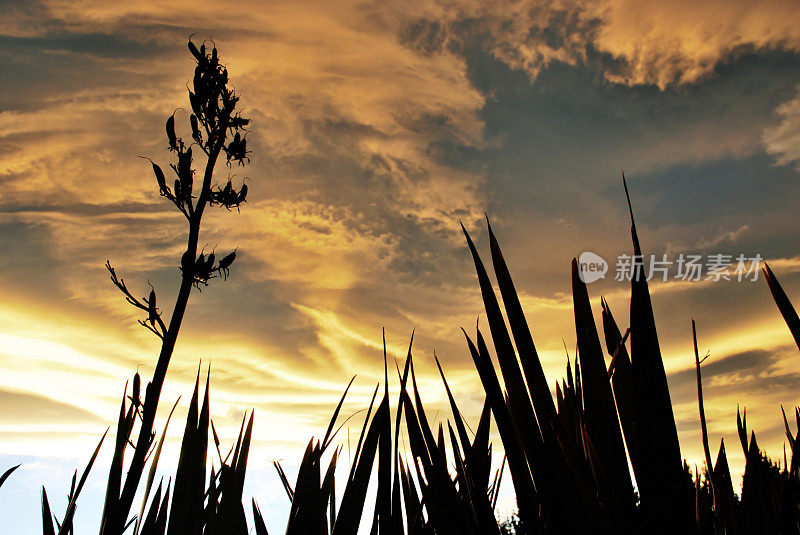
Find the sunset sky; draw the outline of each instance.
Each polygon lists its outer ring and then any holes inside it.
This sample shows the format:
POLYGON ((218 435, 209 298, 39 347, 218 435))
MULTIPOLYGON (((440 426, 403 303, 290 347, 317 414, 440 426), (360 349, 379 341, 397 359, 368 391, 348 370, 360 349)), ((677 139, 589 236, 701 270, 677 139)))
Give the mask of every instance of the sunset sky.
MULTIPOLYGON (((458 222, 463 222, 487 259, 486 212, 508 260, 552 388, 575 351, 569 268, 571 259, 590 250, 612 263, 606 279, 588 286, 597 320, 603 294, 621 325, 627 326, 629 286, 613 279, 617 256, 632 253, 621 171, 627 177, 644 254, 759 255, 768 260, 790 297, 800 305, 800 13, 792 1, 562 1, 258 2, 246 9, 241 2, 23 0, 2 5, 0 35, 0 297, 0 469, 24 463, 1 489, 0 522, 28 534, 40 529, 39 498, 44 483, 60 518, 73 469, 83 467, 105 428, 115 422, 122 390, 139 365, 145 379, 151 376, 158 351, 157 338, 136 324, 137 314, 109 282, 104 264, 108 258, 138 296, 156 286, 160 305, 169 311, 179 283, 178 263, 185 243, 185 220, 158 192, 146 155, 165 167, 170 161, 163 123, 175 109, 178 126, 188 132, 188 87, 194 64, 185 43, 190 35, 216 42, 250 123, 251 165, 218 169, 217 181, 246 179, 250 192, 242 211, 208 210, 200 245, 220 251, 239 250, 229 278, 193 294, 162 397, 167 405, 184 396, 169 435, 179 437, 198 362, 211 363, 212 413, 225 444, 234 441, 244 409, 256 409, 249 489, 279 531, 287 502, 270 462, 282 458, 292 475, 309 437, 322 433, 348 379, 359 374, 343 415, 363 408, 383 371, 381 328, 392 357, 404 356, 411 332, 424 399, 439 420, 446 419, 445 395, 432 360, 435 351, 468 418, 477 420, 483 396, 460 330, 485 321, 474 270, 458 222)), ((800 356, 761 276, 758 281, 651 282, 654 306, 684 457, 702 467, 690 321, 697 320, 700 350, 705 355, 705 398, 713 451, 724 435, 732 465, 742 470, 735 421, 737 404, 747 407, 747 420, 770 455, 782 458, 783 426, 780 410, 800 404, 800 356)), ((106 443, 78 517, 78 529, 95 530, 101 515, 90 505, 102 497, 111 446, 106 443)))

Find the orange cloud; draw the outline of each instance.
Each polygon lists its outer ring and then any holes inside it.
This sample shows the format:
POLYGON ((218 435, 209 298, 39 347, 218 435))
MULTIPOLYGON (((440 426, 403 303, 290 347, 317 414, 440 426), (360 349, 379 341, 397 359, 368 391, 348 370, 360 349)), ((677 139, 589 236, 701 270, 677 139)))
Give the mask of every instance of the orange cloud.
MULTIPOLYGON (((351 372, 361 374, 346 411, 362 409, 383 369, 380 327, 387 327, 390 356, 403 357, 410 330, 416 326, 417 369, 426 402, 446 416, 443 393, 432 363, 433 350, 442 358, 452 387, 470 415, 479 411, 481 395, 458 326, 472 327, 483 307, 457 225, 461 219, 469 229, 493 205, 488 172, 445 162, 436 152, 437 143, 485 150, 483 111, 494 96, 475 88, 465 58, 451 48, 460 38, 453 26, 473 19, 491 37, 485 45, 496 58, 534 78, 552 61, 579 65, 591 46, 618 61, 605 75, 613 83, 669 85, 697 82, 740 47, 797 49, 797 11, 777 2, 764 4, 667 2, 659 5, 610 0, 603 3, 466 2, 397 4, 277 2, 243 13, 237 3, 45 2, 38 18, 15 8, 0 23, 3 33, 21 38, 47 38, 50 22, 68 32, 126 36, 119 57, 45 40, 41 56, 84 68, 77 87, 56 76, 42 83, 46 96, 0 113, 0 178, 3 188, 1 224, 45 230, 36 243, 51 262, 43 267, 65 302, 42 306, 13 275, 0 274, 0 288, 20 301, 0 309, 0 385, 73 407, 89 407, 93 416, 112 422, 123 382, 138 362, 152 362, 154 341, 135 329, 135 315, 108 283, 102 265, 108 257, 141 292, 148 276, 167 296, 176 277, 185 222, 158 199, 145 154, 167 167, 162 121, 178 106, 186 105, 185 85, 192 65, 183 46, 190 27, 211 28, 253 125, 249 140, 254 148, 252 167, 230 170, 236 182, 249 177, 250 197, 241 214, 209 211, 202 242, 209 249, 241 251, 230 281, 195 294, 169 377, 165 400, 189 393, 199 359, 212 360, 213 411, 231 437, 245 408, 256 407, 261 456, 298 455, 307 437, 322 430, 351 372), (86 367, 100 370, 87 378, 86 367)), ((505 226, 530 224, 512 267, 550 382, 563 374, 565 343, 571 354, 574 343, 566 261, 584 242, 574 237, 582 229, 613 242, 607 230, 623 226, 617 212, 578 187, 566 193, 581 211, 583 227, 566 222, 573 214, 545 212, 505 226)), ((746 318, 723 316, 711 296, 712 284, 653 284, 654 301, 665 331, 664 352, 667 369, 677 375, 691 368, 687 309, 696 307, 718 321, 703 343, 722 359, 749 350, 774 351, 783 358, 788 336, 770 301, 750 299, 746 318)), ((746 386, 752 425, 769 430, 763 444, 775 452, 781 441, 775 402, 798 403, 791 390, 758 391, 758 377, 725 374, 709 378, 708 413, 712 432, 733 437, 732 409, 742 396, 730 388, 746 386)), ((714 131, 699 128, 688 142, 680 131, 640 158, 664 166, 688 145, 696 159, 755 153, 751 138, 733 131, 720 150, 709 140, 714 131)), ((651 242, 667 243, 674 235, 699 247, 711 247, 764 231, 749 223, 701 231, 693 225, 640 228, 651 242)), ((764 144, 783 164, 795 160, 796 100, 778 109, 782 124, 764 134, 764 144)), ((693 393, 678 382, 674 398, 687 456, 700 459, 693 393)), ((30 451, 46 429, 65 431, 54 421, 29 426, 23 438, 0 441, 5 452, 30 451)), ((624 325, 628 289, 603 287, 624 325)), ((772 378, 792 381, 789 356, 768 368, 772 378)), ((796 257, 773 262, 789 275, 798 269, 796 257)), ((87 420, 81 428, 83 446, 97 424, 87 420)), ((8 430, 17 420, 0 418, 0 429, 8 430)))
POLYGON ((796 51, 800 46, 800 35, 797 31, 800 15, 791 0, 775 0, 754 4, 745 0, 727 1, 693 2, 689 0, 673 0, 647 3, 625 0, 609 0, 594 4, 589 4, 584 16, 599 19, 595 45, 598 49, 625 60, 628 66, 620 72, 607 75, 614 82, 655 84, 662 88, 671 83, 691 83, 710 73, 719 62, 740 48, 784 48, 796 51))

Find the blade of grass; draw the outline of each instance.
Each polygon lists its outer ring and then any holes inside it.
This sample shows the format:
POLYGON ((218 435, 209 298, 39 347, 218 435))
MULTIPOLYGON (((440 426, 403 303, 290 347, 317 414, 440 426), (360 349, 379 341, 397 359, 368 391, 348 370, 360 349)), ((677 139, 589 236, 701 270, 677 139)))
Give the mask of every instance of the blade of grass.
POLYGON ((648 523, 657 528, 659 533, 683 533, 691 531, 693 522, 688 508, 689 498, 685 481, 682 459, 667 381, 662 358, 648 286, 644 271, 643 258, 632 210, 627 184, 623 174, 623 182, 631 220, 631 235, 634 248, 634 270, 631 281, 630 329, 632 367, 637 385, 637 399, 646 417, 640 419, 644 468, 639 486, 642 507, 648 523))
POLYGON ((628 352, 625 346, 625 341, 630 334, 630 329, 627 329, 625 335, 621 335, 620 330, 605 299, 601 298, 603 326, 605 339, 608 353, 612 355, 612 361, 610 365, 612 369, 611 381, 618 413, 632 467, 637 481, 642 477, 641 442, 637 423, 640 407, 636 400, 634 377, 628 352))
POLYGON ((612 506, 617 510, 610 515, 618 530, 628 531, 632 522, 634 500, 633 493, 633 485, 629 474, 627 457, 624 446, 617 412, 597 331, 586 285, 580 278, 580 269, 574 257, 571 264, 574 313, 578 350, 582 374, 582 391, 584 399, 584 423, 601 463, 610 485, 615 504, 606 504, 610 510, 612 506))
POLYGON ((161 503, 161 497, 163 478, 162 478, 151 501, 149 510, 145 518, 144 516, 140 526, 136 526, 136 529, 141 528, 141 535, 147 535, 153 532, 156 524, 161 503))
POLYGON ((800 318, 788 297, 779 283, 769 266, 765 263, 762 269, 774 300, 790 331, 799 349, 800 349, 800 318))
POLYGON ((509 414, 496 373, 493 367, 480 331, 478 331, 478 341, 479 351, 462 327, 470 352, 478 372, 489 403, 508 458, 508 462, 513 484, 515 489, 520 516, 527 525, 532 526, 536 523, 538 516, 535 505, 538 501, 535 488, 531 474, 509 414))
POLYGON ((55 535, 55 530, 53 524, 53 519, 46 491, 44 486, 42 486, 42 497, 41 504, 43 535, 55 535))
POLYGON ((22 465, 20 464, 17 465, 12 467, 6 470, 0 477, 0 486, 1 488, 3 484, 10 475, 17 469, 22 465))
POLYGON ((383 421, 389 419, 388 404, 381 403, 369 427, 360 452, 357 456, 357 464, 354 471, 345 488, 339 512, 333 531, 333 535, 356 535, 361 520, 363 505, 365 499, 382 429, 386 426, 383 421))
POLYGON ((530 331, 509 271, 496 238, 487 217, 487 221, 493 265, 509 322, 535 410, 536 415, 545 441, 553 439, 552 426, 555 419, 555 406, 530 331))
POLYGON ((252 499, 252 504, 254 523, 255 530, 257 535, 269 535, 261 512, 256 502, 255 498, 252 499))
POLYGON ((58 535, 67 535, 68 532, 72 530, 72 522, 76 506, 77 500, 82 490, 91 469, 96 459, 102 444, 107 435, 109 429, 107 429, 101 438, 93 454, 83 472, 77 486, 69 501, 65 515, 58 533, 58 535))
POLYGON ((334 412, 329 424, 322 442, 322 451, 326 450, 328 446, 335 436, 336 433, 331 434, 336 421, 346 396, 350 388, 356 377, 355 374, 351 379, 346 388, 334 412))
POLYGON ((139 531, 140 520, 143 516, 144 512, 154 479, 158 462, 166 435, 167 429, 172 415, 180 399, 180 395, 172 407, 167 418, 160 438, 155 450, 154 451, 150 469, 148 475, 141 507, 134 530, 134 535, 138 535, 139 531))

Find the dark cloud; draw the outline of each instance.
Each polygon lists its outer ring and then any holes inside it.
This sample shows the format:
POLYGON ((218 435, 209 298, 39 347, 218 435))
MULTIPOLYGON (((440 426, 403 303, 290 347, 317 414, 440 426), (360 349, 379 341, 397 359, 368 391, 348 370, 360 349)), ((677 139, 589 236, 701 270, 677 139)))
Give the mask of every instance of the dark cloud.
MULTIPOLYGON (((758 243, 763 255, 790 256, 797 220, 792 202, 799 184, 794 169, 773 166, 773 160, 763 152, 760 140, 764 129, 775 121, 773 111, 777 104, 794 96, 798 80, 795 53, 769 51, 738 53, 718 65, 713 74, 694 85, 660 89, 654 86, 624 86, 604 80, 607 57, 589 52, 584 63, 570 65, 555 61, 544 67, 532 83, 525 71, 513 70, 478 42, 463 50, 470 79, 487 98, 481 113, 487 148, 478 149, 449 142, 434 142, 435 155, 441 162, 486 176, 491 214, 498 214, 497 227, 511 250, 533 246, 527 226, 549 226, 558 238, 546 241, 543 235, 534 235, 534 247, 548 258, 567 258, 602 244, 616 253, 630 250, 624 200, 619 177, 620 169, 626 169, 637 213, 651 251, 666 250, 668 242, 681 242, 703 230, 708 239, 725 230, 735 230, 748 223, 751 229, 736 252, 754 252, 758 243), (658 231, 655 243, 651 229, 658 231), (780 241, 780 248, 768 245, 780 241)), ((538 273, 534 288, 550 288, 564 268, 549 262, 515 268, 538 273)))
POLYGON ((443 51, 450 37, 448 36, 449 32, 447 26, 439 21, 433 20, 420 19, 409 23, 400 31, 398 36, 401 43, 423 54, 429 55, 443 51))
POLYGON ((0 214, 31 213, 55 213, 86 217, 110 215, 118 215, 121 219, 123 214, 162 213, 164 208, 163 203, 150 203, 130 201, 122 201, 117 203, 99 204, 78 203, 70 204, 44 204, 40 202, 28 204, 21 203, 0 202, 0 214))
MULTIPOLYGON (((0 58, 5 66, 5 73, 0 79, 0 106, 5 110, 31 111, 46 108, 55 100, 68 98, 77 92, 100 88, 106 91, 112 88, 120 93, 130 92, 131 86, 130 73, 125 69, 132 64, 148 63, 155 66, 160 56, 175 56, 175 44, 168 47, 153 40, 142 41, 121 35, 110 35, 106 33, 90 33, 49 32, 29 37, 0 36, 0 58)), ((163 83, 163 70, 140 68, 139 82, 157 87, 163 83)))
POLYGON ((112 59, 129 58, 141 59, 155 56, 172 50, 161 43, 151 40, 144 41, 130 38, 125 35, 110 35, 106 33, 73 33, 61 32, 25 37, 0 35, 0 47, 8 54, 17 58, 31 54, 65 53, 80 54, 112 59))
MULTIPOLYGON (((757 229, 768 219, 773 226, 773 236, 765 238, 762 231, 757 233, 762 255, 775 256, 790 256, 797 253, 791 228, 798 220, 791 200, 800 195, 800 182, 794 169, 784 166, 775 166, 771 157, 763 153, 734 159, 729 158, 686 165, 677 165, 641 176, 641 181, 648 181, 639 190, 637 202, 639 211, 647 214, 649 224, 656 227, 663 225, 689 225, 701 222, 708 225, 726 228, 746 222, 757 229)), ((757 244, 747 244, 748 249, 757 244)))
MULTIPOLYGON (((739 390, 743 398, 750 392, 761 392, 768 377, 775 374, 775 366, 784 355, 783 351, 750 350, 720 358, 710 357, 700 366, 704 384, 704 392, 710 395, 714 391, 720 391, 726 389, 739 390)), ((672 391, 673 396, 679 399, 689 399, 696 396, 696 373, 694 367, 668 375, 670 383, 679 386, 672 391)), ((769 381, 779 379, 784 384, 788 382, 800 383, 800 373, 786 376, 774 377, 769 381)), ((777 386, 771 382, 771 386, 777 386)))
MULTIPOLYGON (((0 285, 21 295, 25 304, 55 301, 47 311, 85 320, 84 328, 116 333, 131 345, 103 357, 120 363, 151 362, 156 340, 141 341, 135 314, 111 288, 101 264, 109 257, 137 293, 147 293, 152 282, 165 309, 174 297, 185 222, 159 202, 145 154, 166 165, 163 122, 176 106, 186 106, 185 83, 192 69, 184 41, 191 31, 217 38, 253 124, 247 145, 254 150, 251 168, 225 170, 251 187, 243 213, 209 212, 201 244, 218 253, 240 247, 227 284, 217 280, 193 296, 168 382, 192 384, 199 360, 212 361, 212 384, 222 393, 221 411, 232 417, 252 400, 275 421, 277 413, 288 413, 302 429, 324 427, 332 402, 313 394, 321 388, 330 393, 357 371, 367 384, 382 374, 381 327, 387 330, 391 354, 403 355, 413 327, 421 382, 442 396, 430 354, 441 354, 458 399, 479 407, 476 378, 458 326, 472 327, 482 311, 473 268, 457 223, 464 220, 487 261, 487 238, 479 217, 488 210, 520 291, 548 372, 562 368, 564 343, 573 348, 568 263, 573 256, 598 246, 602 255, 630 252, 629 224, 618 172, 627 170, 642 239, 648 251, 683 250, 705 242, 726 251, 792 257, 797 240, 797 171, 777 166, 761 145, 764 129, 779 122, 775 107, 797 95, 797 53, 758 45, 714 48, 714 61, 695 76, 680 54, 664 65, 603 44, 599 37, 612 23, 569 1, 562 9, 511 3, 440 18, 409 15, 405 8, 350 6, 299 5, 241 18, 238 5, 207 12, 192 3, 141 14, 131 6, 54 17, 46 7, 28 7, 19 32, 0 37, 3 85, 0 254, 14 261, 0 273, 0 285)), ((725 347, 704 363, 709 405, 717 408, 736 396, 761 405, 792 401, 799 376, 785 369, 788 339, 758 337, 780 322, 763 281, 753 285, 719 284, 677 289, 653 285, 656 314, 669 371, 674 400, 681 411, 695 399, 688 320, 698 317, 702 342, 725 347), (725 346, 726 337, 753 332, 740 348, 725 346)), ((627 324, 627 287, 607 280, 589 288, 592 295, 608 294, 621 326, 627 324)), ((780 274, 789 292, 797 294, 798 274, 780 274)), ((680 415, 680 428, 697 428, 692 416, 680 415)), ((780 430, 771 422, 762 426, 775 439, 780 430)))
POLYGON ((50 254, 46 245, 49 238, 48 229, 42 225, 32 225, 19 222, 0 223, 0 232, 4 238, 0 242, 0 256, 6 259, 0 278, 8 287, 25 287, 41 300, 58 297, 66 297, 52 269, 57 260, 50 254))

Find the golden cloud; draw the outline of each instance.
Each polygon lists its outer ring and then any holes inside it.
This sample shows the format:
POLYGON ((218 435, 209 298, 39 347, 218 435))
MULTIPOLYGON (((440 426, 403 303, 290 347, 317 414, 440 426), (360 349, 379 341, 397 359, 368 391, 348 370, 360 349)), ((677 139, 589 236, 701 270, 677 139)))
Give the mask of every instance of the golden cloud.
MULTIPOLYGON (((164 396, 171 399, 190 391, 199 358, 213 358, 214 410, 221 424, 234 431, 243 410, 254 405, 259 413, 258 441, 283 453, 296 454, 309 435, 323 428, 351 371, 363 373, 347 411, 362 409, 383 369, 380 327, 388 327, 390 356, 403 357, 405 339, 416 325, 420 384, 431 407, 443 406, 443 393, 431 361, 434 349, 443 358, 451 385, 473 415, 480 406, 477 384, 458 326, 473 326, 482 305, 467 258, 435 253, 464 247, 456 225, 460 218, 470 229, 490 205, 485 175, 444 164, 431 147, 438 141, 485 149, 481 111, 489 98, 472 85, 465 58, 446 46, 458 38, 450 24, 476 18, 491 37, 487 47, 497 58, 535 78, 549 62, 579 63, 590 45, 623 64, 605 74, 611 82, 665 86, 698 81, 739 48, 797 48, 798 12, 786 3, 696 3, 674 0, 657 5, 611 0, 599 4, 503 2, 384 4, 295 2, 265 4, 244 16, 235 2, 180 2, 160 5, 149 2, 45 2, 37 18, 15 8, 0 24, 5 34, 35 39, 49 34, 48 20, 72 32, 124 33, 132 46, 156 43, 144 56, 103 58, 101 51, 46 50, 66 62, 90 62, 84 86, 75 90, 51 79, 47 97, 0 113, 0 179, 4 185, 2 223, 46 228, 47 242, 38 244, 57 262, 47 268, 72 305, 84 307, 63 325, 64 306, 37 307, 12 278, 0 278, 0 288, 22 295, 14 306, 0 308, 1 387, 12 387, 72 406, 91 407, 96 417, 113 420, 121 384, 138 362, 153 358, 144 333, 131 335, 134 315, 106 281, 102 266, 107 257, 142 289, 150 273, 176 277, 184 222, 159 203, 145 154, 165 165, 163 120, 187 99, 184 86, 192 64, 182 49, 189 26, 212 29, 252 123, 253 166, 230 170, 236 182, 250 176, 251 197, 241 213, 210 212, 202 242, 208 250, 240 248, 230 291, 259 290, 280 313, 225 299, 211 289, 202 295, 209 312, 188 318, 164 396), (444 22, 438 30, 409 37, 409 28, 421 19, 444 22), (238 314, 245 326, 217 326, 211 317, 238 314), (123 318, 127 327, 110 328, 123 318), (86 378, 85 367, 99 372, 86 378)), ((565 359, 562 342, 572 323, 567 277, 546 286, 534 278, 553 259, 543 254, 520 278, 520 290, 549 378, 561 376, 565 359)), ((705 341, 721 358, 749 349, 775 350, 786 345, 788 334, 769 303, 759 303, 747 329, 721 328, 705 341)), ((751 379, 729 376, 711 379, 708 412, 712 431, 731 433, 730 410, 737 396, 724 388, 751 379)), ((778 110, 784 123, 765 134, 764 143, 785 163, 794 159, 797 106, 794 100, 778 110)), ((653 284, 655 302, 679 295, 688 306, 703 299, 710 285, 653 284)), ((690 369, 688 337, 664 345, 665 362, 670 373, 690 369)), ((753 426, 774 424, 775 393, 763 393, 751 411, 753 426)), ((565 224, 540 219, 552 242, 566 250, 577 245, 565 224)), ((42 427, 31 426, 24 441, 3 440, 3 451, 21 451, 40 439, 42 427)), ((748 226, 734 226, 699 243, 709 246, 745 236, 748 226)), ((647 156, 661 163, 669 161, 687 141, 676 139, 647 156)), ((680 420, 694 418, 693 397, 685 392, 675 399, 680 420)), ((717 157, 749 150, 749 140, 733 134, 717 157)), ((708 157, 707 131, 698 132, 692 149, 708 157)), ((608 296, 616 310, 626 310, 627 289, 608 296)), ((695 435, 684 431, 687 454, 700 458, 695 435)), ((797 258, 773 262, 788 273, 798 268, 797 258)), ((778 447, 781 433, 770 432, 764 445, 778 447)), ((790 376, 789 370, 774 366, 775 376, 790 376)), ((688 319, 667 316, 668 327, 688 319)), ((598 221, 607 207, 593 206, 598 221)), ((661 237, 676 229, 653 229, 661 237)), ((798 401, 783 390, 787 404, 798 401)))

